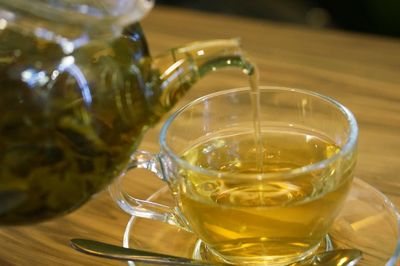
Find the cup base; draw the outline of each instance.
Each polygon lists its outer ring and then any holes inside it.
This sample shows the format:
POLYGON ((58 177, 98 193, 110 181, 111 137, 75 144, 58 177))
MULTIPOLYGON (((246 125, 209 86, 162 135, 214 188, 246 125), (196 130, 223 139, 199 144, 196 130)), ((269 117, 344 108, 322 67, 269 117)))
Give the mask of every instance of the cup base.
POLYGON ((238 265, 259 265, 282 266, 287 265, 311 256, 317 252, 333 250, 333 244, 328 234, 320 243, 309 249, 305 253, 288 256, 259 256, 251 258, 247 257, 243 257, 227 258, 221 256, 210 248, 208 248, 206 244, 200 240, 197 241, 194 248, 192 258, 200 260, 204 260, 217 263, 224 263, 238 265))
MULTIPOLYGON (((380 192, 360 179, 355 177, 348 197, 341 212, 330 229, 329 234, 335 249, 356 248, 363 252, 363 259, 357 264, 361 266, 394 265, 399 261, 400 249, 400 242, 399 213, 392 202, 380 192)), ((197 237, 177 227, 158 221, 132 216, 125 229, 123 239, 123 246, 142 249, 189 258, 202 258, 199 254, 199 243, 197 237)), ((175 202, 167 186, 164 186, 151 195, 149 200, 169 206, 174 206, 175 202)), ((332 244, 324 240, 316 252, 332 249, 332 244)), ((129 266, 150 266, 139 262, 128 261, 129 266)), ((138 175, 134 177, 142 180, 142 176, 138 175)))

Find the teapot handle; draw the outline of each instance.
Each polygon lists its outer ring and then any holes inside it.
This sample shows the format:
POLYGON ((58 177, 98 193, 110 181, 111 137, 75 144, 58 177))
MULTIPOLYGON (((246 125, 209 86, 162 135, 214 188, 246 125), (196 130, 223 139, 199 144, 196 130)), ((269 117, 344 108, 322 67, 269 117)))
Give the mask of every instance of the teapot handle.
MULTIPOLYGON (((190 231, 184 219, 178 214, 171 207, 147 200, 138 199, 129 194, 124 188, 123 184, 123 180, 126 176, 126 170, 109 186, 109 191, 112 197, 119 207, 127 213, 138 217, 161 221, 173 225, 177 226, 187 231, 190 231)), ((127 170, 138 169, 145 169, 151 171, 164 181, 166 180, 162 168, 161 156, 159 154, 155 154, 145 151, 138 150, 133 154, 131 156, 129 166, 127 170)))

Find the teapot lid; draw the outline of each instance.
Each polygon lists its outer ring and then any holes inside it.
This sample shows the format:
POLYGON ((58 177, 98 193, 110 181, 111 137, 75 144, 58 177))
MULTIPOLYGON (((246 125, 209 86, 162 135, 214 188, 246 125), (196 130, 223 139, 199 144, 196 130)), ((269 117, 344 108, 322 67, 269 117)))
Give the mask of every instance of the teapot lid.
POLYGON ((64 21, 71 25, 79 24, 84 25, 92 24, 100 22, 117 24, 123 26, 139 21, 143 17, 150 11, 154 4, 154 0, 73 0, 0 0, 0 17, 7 15, 2 8, 3 7, 9 8, 13 11, 18 11, 35 15, 51 20, 59 22, 64 21))

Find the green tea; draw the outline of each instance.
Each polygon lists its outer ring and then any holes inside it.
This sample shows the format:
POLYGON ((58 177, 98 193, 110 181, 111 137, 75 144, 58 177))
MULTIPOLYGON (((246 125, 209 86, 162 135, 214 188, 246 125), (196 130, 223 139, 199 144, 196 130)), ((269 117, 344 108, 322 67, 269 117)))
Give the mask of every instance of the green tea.
POLYGON ((191 85, 206 74, 222 67, 233 67, 251 71, 251 65, 242 57, 239 45, 236 41, 218 42, 206 42, 202 52, 206 51, 207 56, 200 56, 198 43, 181 48, 177 48, 155 58, 151 58, 139 24, 129 25, 121 36, 113 30, 116 25, 92 24, 83 27, 38 19, 27 14, 16 21, 9 21, 0 28, 0 114, 0 224, 28 223, 49 218, 73 210, 89 199, 92 194, 102 189, 124 170, 144 131, 153 124, 189 89, 191 85), (229 55, 228 49, 235 50, 229 55))
POLYGON ((131 28, 136 38, 123 37, 90 42, 67 55, 59 44, 10 27, 0 31, 0 113, 0 224, 10 224, 27 223, 52 217, 74 209, 90 198, 92 194, 102 189, 112 178, 117 176, 126 165, 130 155, 135 148, 143 130, 152 120, 152 111, 147 101, 143 83, 149 79, 149 57, 146 45, 138 25, 131 28), (138 72, 132 71, 132 65, 138 66, 138 72))
POLYGON ((262 131, 263 163, 261 171, 257 162, 257 149, 254 145, 254 132, 240 132, 230 135, 218 134, 189 148, 182 156, 186 160, 191 164, 205 169, 223 172, 227 176, 215 178, 187 170, 182 170, 177 192, 177 197, 181 211, 192 228, 209 247, 230 261, 246 261, 246 257, 254 262, 261 262, 265 259, 290 259, 318 246, 340 209, 351 182, 352 167, 343 172, 339 183, 334 176, 336 170, 334 164, 324 169, 318 169, 293 178, 264 178, 260 177, 255 180, 247 176, 240 177, 238 174, 282 173, 282 176, 290 170, 312 164, 328 158, 339 152, 340 148, 331 140, 307 131, 280 128, 262 131))

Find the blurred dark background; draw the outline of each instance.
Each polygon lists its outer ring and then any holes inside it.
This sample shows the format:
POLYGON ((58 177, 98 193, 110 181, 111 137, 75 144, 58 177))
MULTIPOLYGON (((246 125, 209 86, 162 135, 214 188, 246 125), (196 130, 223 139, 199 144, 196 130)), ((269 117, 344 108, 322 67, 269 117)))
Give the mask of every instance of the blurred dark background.
POLYGON ((396 37, 400 37, 400 0, 156 0, 157 4, 164 5, 171 5, 186 8, 196 9, 213 12, 260 18, 275 21, 300 24, 316 28, 337 28, 350 31, 369 33, 396 37))

